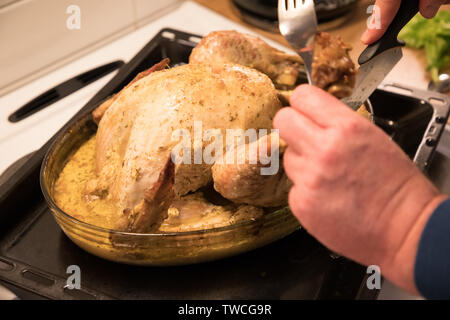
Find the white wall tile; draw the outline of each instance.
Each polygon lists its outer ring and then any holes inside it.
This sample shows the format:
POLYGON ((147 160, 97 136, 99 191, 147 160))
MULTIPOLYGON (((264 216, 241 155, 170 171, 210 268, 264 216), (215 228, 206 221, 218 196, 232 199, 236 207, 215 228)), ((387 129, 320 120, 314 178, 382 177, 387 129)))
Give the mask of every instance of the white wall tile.
POLYGON ((23 0, 1 8, 0 13, 0 90, 6 86, 43 69, 48 68, 52 64, 78 51, 93 45, 118 32, 126 28, 132 28, 136 18, 133 0, 23 0), (78 5, 81 10, 81 30, 69 30, 66 26, 66 21, 70 15, 65 12, 69 5, 78 5))
POLYGON ((180 2, 179 0, 167 0, 163 1, 149 0, 132 0, 134 1, 136 17, 136 21, 138 22, 146 19, 150 16, 155 14, 157 12, 163 10, 163 9, 180 2))

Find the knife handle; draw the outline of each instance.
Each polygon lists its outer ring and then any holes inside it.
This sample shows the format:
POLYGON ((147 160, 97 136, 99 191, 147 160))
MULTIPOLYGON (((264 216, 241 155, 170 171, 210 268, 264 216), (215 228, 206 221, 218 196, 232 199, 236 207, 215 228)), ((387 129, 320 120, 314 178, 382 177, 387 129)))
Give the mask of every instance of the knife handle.
POLYGON ((398 11, 392 22, 389 26, 384 35, 377 41, 370 45, 363 51, 358 60, 358 63, 361 65, 367 62, 376 56, 389 49, 400 46, 404 46, 406 44, 403 41, 398 39, 398 34, 409 21, 418 13, 419 9, 419 0, 402 0, 398 11))

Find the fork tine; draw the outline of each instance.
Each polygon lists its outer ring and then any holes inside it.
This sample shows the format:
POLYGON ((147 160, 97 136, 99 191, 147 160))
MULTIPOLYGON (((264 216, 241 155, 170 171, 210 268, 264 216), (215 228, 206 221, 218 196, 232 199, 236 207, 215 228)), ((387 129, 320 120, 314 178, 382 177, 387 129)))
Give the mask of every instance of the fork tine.
POLYGON ((278 3, 278 10, 279 14, 281 12, 285 12, 286 10, 286 0, 279 0, 278 3))
POLYGON ((290 11, 295 9, 295 0, 286 0, 288 1, 287 10, 290 11))

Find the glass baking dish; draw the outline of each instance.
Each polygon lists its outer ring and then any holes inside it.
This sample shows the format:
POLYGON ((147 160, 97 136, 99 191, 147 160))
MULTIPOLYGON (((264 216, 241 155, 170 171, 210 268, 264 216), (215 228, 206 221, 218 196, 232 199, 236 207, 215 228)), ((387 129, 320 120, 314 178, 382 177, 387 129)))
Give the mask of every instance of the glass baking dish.
POLYGON ((73 153, 96 132, 97 128, 90 113, 83 116, 58 136, 49 150, 43 162, 41 170, 41 187, 46 200, 56 221, 66 235, 81 248, 99 257, 122 263, 141 265, 157 265, 161 266, 190 264, 214 260, 234 255, 258 248, 284 237, 299 229, 300 225, 290 211, 288 207, 268 213, 257 219, 223 227, 197 231, 169 233, 150 233, 146 234, 121 232, 102 228, 86 223, 75 218, 58 207, 53 198, 54 186, 57 179, 65 164, 73 153))

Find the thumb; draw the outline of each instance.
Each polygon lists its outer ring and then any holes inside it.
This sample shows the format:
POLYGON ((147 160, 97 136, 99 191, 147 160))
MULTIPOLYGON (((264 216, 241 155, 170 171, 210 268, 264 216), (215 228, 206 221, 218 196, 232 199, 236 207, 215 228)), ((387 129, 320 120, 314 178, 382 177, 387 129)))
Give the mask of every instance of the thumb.
POLYGON ((377 0, 374 5, 372 11, 372 15, 369 21, 367 30, 364 33, 361 38, 362 42, 368 45, 380 39, 385 32, 397 13, 401 3, 401 0, 377 0))
POLYGON ((424 18, 433 18, 439 10, 440 6, 444 4, 449 2, 450 1, 442 0, 422 0, 420 3, 420 12, 424 18))

